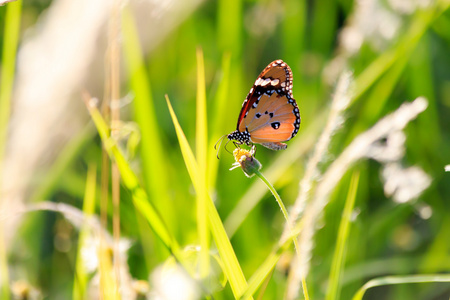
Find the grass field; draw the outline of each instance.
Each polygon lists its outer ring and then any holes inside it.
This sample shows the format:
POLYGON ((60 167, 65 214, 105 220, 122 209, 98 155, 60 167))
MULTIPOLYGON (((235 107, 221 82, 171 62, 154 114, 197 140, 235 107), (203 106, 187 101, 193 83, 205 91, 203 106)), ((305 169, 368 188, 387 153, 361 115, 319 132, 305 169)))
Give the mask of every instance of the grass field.
POLYGON ((62 0, 18 1, 0 5, 0 287, 0 299, 293 299, 385 299, 450 300, 450 55, 450 0, 395 0, 175 1, 62 0), (261 71, 275 59, 283 59, 293 71, 293 95, 301 112, 301 128, 285 150, 273 151, 256 144, 255 159, 263 166, 250 178, 243 173, 247 162, 236 163, 231 142, 217 150, 214 146, 222 136, 234 131, 243 101, 261 71))

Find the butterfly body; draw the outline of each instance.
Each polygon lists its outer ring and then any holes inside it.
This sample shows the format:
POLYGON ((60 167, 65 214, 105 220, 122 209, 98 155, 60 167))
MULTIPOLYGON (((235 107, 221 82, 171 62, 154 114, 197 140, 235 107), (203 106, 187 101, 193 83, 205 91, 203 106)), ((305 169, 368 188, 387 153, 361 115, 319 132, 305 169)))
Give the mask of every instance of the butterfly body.
POLYGON ((292 95, 292 72, 288 65, 281 60, 276 60, 268 65, 259 75, 244 102, 238 118, 237 129, 226 137, 230 140, 235 140, 239 144, 245 144, 250 145, 256 143, 273 150, 279 150, 284 149, 288 146, 282 142, 287 141, 294 137, 297 133, 299 129, 301 120, 299 110, 296 102, 292 95))

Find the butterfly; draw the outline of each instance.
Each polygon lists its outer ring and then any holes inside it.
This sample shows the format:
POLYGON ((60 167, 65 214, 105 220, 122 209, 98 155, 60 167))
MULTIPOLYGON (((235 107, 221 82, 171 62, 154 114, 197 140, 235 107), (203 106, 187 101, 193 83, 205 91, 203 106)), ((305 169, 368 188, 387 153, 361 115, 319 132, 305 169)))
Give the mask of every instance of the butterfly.
POLYGON ((228 141, 236 141, 235 144, 239 145, 244 144, 248 145, 259 144, 273 150, 287 149, 287 145, 282 142, 292 139, 297 133, 299 129, 301 120, 298 106, 292 94, 292 86, 293 76, 290 68, 283 60, 275 60, 268 65, 259 75, 243 103, 237 122, 237 129, 231 133, 227 135, 228 141))

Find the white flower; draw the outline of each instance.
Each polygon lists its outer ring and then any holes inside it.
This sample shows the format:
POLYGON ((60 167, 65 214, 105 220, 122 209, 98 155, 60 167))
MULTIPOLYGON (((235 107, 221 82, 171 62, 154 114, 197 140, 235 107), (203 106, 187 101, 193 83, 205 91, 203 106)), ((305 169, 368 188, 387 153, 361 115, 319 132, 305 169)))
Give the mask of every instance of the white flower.
POLYGON ((167 263, 162 266, 160 266, 151 274, 151 285, 155 289, 149 294, 149 299, 154 300, 194 300, 199 299, 200 295, 198 288, 192 278, 190 278, 186 271, 177 264, 175 263, 167 263))
POLYGON ((382 173, 384 180, 384 191, 387 196, 392 196, 394 200, 399 203, 404 203, 412 200, 418 197, 423 191, 429 187, 431 180, 429 176, 420 168, 415 166, 407 168, 403 168, 399 163, 389 163, 384 166, 382 173))

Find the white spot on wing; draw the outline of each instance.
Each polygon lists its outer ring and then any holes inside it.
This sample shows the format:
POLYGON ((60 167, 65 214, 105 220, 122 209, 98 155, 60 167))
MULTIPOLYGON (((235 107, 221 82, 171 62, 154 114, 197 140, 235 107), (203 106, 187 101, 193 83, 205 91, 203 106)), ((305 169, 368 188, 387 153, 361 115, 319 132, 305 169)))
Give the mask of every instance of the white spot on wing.
POLYGON ((270 78, 266 78, 265 80, 261 82, 261 86, 265 86, 271 82, 271 79, 270 78))

